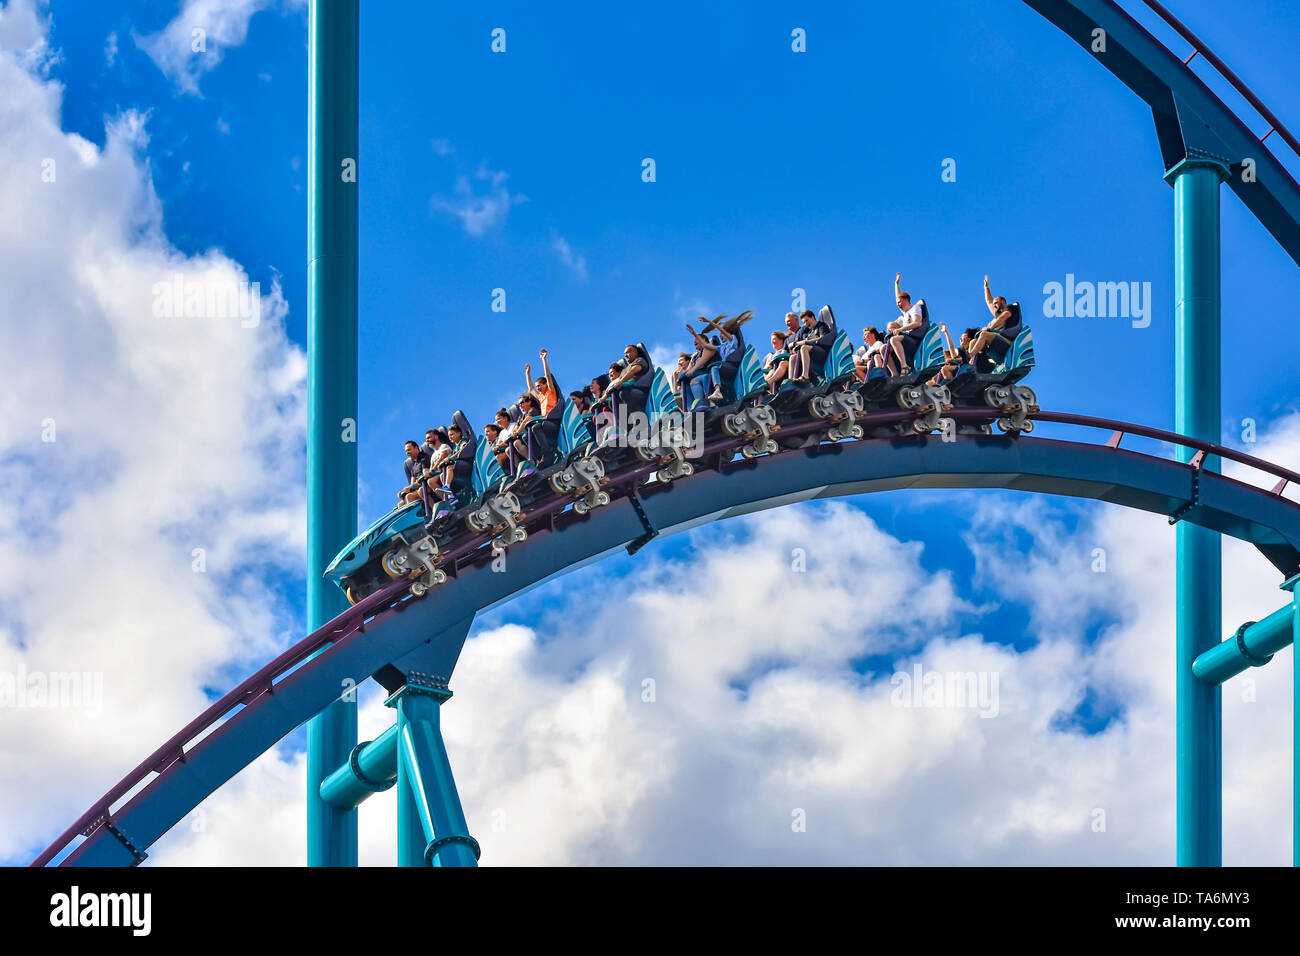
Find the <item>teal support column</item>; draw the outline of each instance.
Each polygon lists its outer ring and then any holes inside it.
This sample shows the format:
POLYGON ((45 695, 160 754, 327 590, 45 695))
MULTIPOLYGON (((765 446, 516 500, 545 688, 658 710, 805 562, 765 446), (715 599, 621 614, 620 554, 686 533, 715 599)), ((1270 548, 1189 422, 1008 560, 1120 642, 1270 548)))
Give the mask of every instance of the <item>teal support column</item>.
POLYGON ((399 865, 412 865, 418 838, 415 829, 416 823, 425 840, 419 851, 423 864, 433 866, 476 866, 480 847, 470 835, 455 785, 440 729, 440 710, 442 702, 452 696, 441 681, 426 684, 410 681, 387 700, 388 705, 396 708, 398 717, 398 788, 399 794, 398 835, 399 865))
POLYGON ((1219 685, 1248 668, 1265 666, 1276 652, 1293 643, 1293 604, 1288 604, 1261 620, 1242 625, 1234 635, 1197 657, 1193 670, 1198 679, 1219 685))
POLYGON ((1300 867, 1300 574, 1290 577, 1283 585, 1283 589, 1291 590, 1292 598, 1293 710, 1293 866, 1300 867))
POLYGON ((383 792, 396 784, 397 725, 393 725, 373 741, 362 742, 354 748, 347 762, 328 775, 320 787, 320 795, 329 805, 342 809, 352 809, 375 793, 383 792))
POLYGON ((397 854, 399 867, 426 867, 425 851, 430 841, 426 834, 409 771, 404 770, 399 759, 398 766, 397 809, 397 854))
MULTIPOLYGON (((1198 679, 1192 670, 1196 657, 1217 645, 1222 628, 1221 541, 1217 533, 1184 521, 1177 524, 1176 736, 1177 860, 1179 866, 1221 866, 1221 687, 1198 679)), ((1217 444, 1221 441, 1220 406, 1220 185, 1227 172, 1223 165, 1203 160, 1185 160, 1166 174, 1174 189, 1175 256, 1174 261, 1176 401, 1176 430, 1181 434, 1217 444)), ((1179 448, 1180 461, 1191 461, 1192 449, 1179 448)), ((1218 471, 1218 461, 1207 457, 1202 467, 1218 471)))
MULTIPOLYGON (((322 579, 322 572, 337 551, 357 534, 357 463, 355 437, 357 406, 357 292, 358 0, 311 0, 309 19, 308 269, 307 608, 309 629, 314 630, 348 607, 338 588, 322 579)), ((351 866, 357 863, 357 811, 330 806, 321 796, 320 787, 326 776, 348 759, 356 740, 356 704, 355 699, 335 701, 307 724, 307 792, 308 864, 312 866, 351 866)))

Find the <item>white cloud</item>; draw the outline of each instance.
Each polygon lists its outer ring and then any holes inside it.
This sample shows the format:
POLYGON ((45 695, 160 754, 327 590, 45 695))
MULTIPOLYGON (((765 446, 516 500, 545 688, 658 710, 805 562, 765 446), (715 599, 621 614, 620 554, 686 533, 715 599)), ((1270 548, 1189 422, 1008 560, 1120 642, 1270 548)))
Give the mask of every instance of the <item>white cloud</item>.
MULTIPOLYGON (((136 43, 183 92, 198 94, 200 78, 219 64, 227 50, 241 45, 246 41, 249 22, 254 14, 277 5, 276 0, 186 0, 173 20, 157 33, 134 37, 136 43)), ((280 6, 287 11, 304 7, 307 0, 285 0, 280 6)))
MULTIPOLYGON (((1173 534, 1161 516, 1019 496, 960 493, 948 503, 973 509, 980 532, 969 539, 983 584, 1029 610, 1032 645, 1018 652, 981 632, 980 616, 918 542, 898 541, 853 507, 810 503, 698 531, 686 555, 669 559, 645 551, 626 578, 597 567, 554 585, 563 598, 530 627, 507 623, 474 636, 462 652, 442 721, 471 832, 482 843, 485 864, 773 863, 1168 865, 1173 857, 1173 534), (997 674, 998 716, 984 719, 976 708, 897 707, 890 676, 920 664, 926 672, 997 674), (1115 717, 1099 733, 1082 732, 1069 718, 1086 698, 1115 717), (1107 572, 1092 572, 1092 547, 1107 549, 1107 572), (795 548, 805 550, 806 574, 791 572, 795 548), (806 813, 806 833, 790 829, 794 811, 806 813), (654 680, 655 702, 642 701, 645 679, 654 680)), ((1230 863, 1286 864, 1290 774, 1290 651, 1225 686, 1225 859, 1230 863), (1241 700, 1244 679, 1256 680, 1254 703, 1241 700)), ((1248 547, 1229 541, 1225 557, 1225 632, 1282 604, 1275 573, 1248 547)), ((282 789, 247 793, 241 825, 267 829, 246 807, 286 799, 296 808, 273 833, 254 863, 301 859, 300 800, 298 781, 287 778, 282 789)), ((362 862, 392 863, 392 792, 365 803, 361 814, 362 862)), ((363 738, 375 735, 392 717, 372 699, 362 710, 363 738)), ((172 859, 185 859, 189 837, 181 833, 172 859)))
POLYGON ((527 197, 519 193, 512 194, 506 186, 507 175, 504 171, 492 170, 481 164, 472 176, 457 176, 451 197, 439 194, 432 197, 431 205, 433 210, 459 220, 468 235, 478 237, 503 223, 511 207, 527 201, 527 197), (485 184, 483 193, 477 192, 475 182, 485 184))
POLYGON ((106 64, 110 67, 114 65, 119 50, 118 43, 118 38, 116 32, 112 32, 107 38, 105 48, 105 56, 106 64))
POLYGON ((60 59, 59 53, 50 48, 48 41, 49 24, 48 17, 42 16, 44 0, 10 0, 0 10, 0 50, 8 51, 16 62, 25 70, 45 76, 60 59))
POLYGON ((665 370, 665 374, 675 368, 678 354, 682 350, 676 346, 658 343, 648 347, 652 363, 656 366, 665 370))
MULTIPOLYGON (((103 700, 97 714, 79 709, 7 708, 0 723, 0 749, 10 756, 0 786, 0 817, 12 822, 0 836, 0 859, 23 859, 70 822, 126 770, 207 705, 206 687, 227 685, 297 636, 295 623, 265 579, 301 567, 303 545, 302 472, 304 355, 284 335, 286 305, 274 276, 262 277, 260 324, 250 329, 240 317, 170 317, 156 313, 156 289, 177 277, 199 289, 232 287, 253 278, 219 250, 188 256, 169 244, 145 157, 146 117, 130 111, 109 122, 103 150, 60 128, 61 87, 32 72, 30 61, 10 48, 0 53, 0 123, 7 132, 0 156, 0 330, 8 345, 0 355, 0 606, 0 673, 94 672, 103 676, 103 700)), ((10 3, 1 24, 11 40, 15 5, 10 3)))
POLYGON ((561 263, 570 269, 578 279, 584 280, 588 279, 588 274, 585 257, 576 253, 565 239, 557 234, 553 234, 551 242, 551 249, 555 252, 561 263))
MULTIPOLYGON (((479 634, 464 648, 444 724, 461 795, 487 863, 645 862, 1170 863, 1173 851, 1173 533, 1160 516, 969 493, 950 500, 978 516, 971 547, 981 584, 1028 609, 1033 645, 1019 653, 977 632, 981 622, 921 544, 896 539, 853 508, 809 504, 700 531, 679 560, 647 550, 626 579, 596 567, 552 586, 563 602, 530 628, 507 624, 479 634), (919 663, 929 670, 997 673, 1000 713, 894 707, 888 673, 919 663), (1090 694, 1121 715, 1098 734, 1079 733, 1060 720, 1090 694), (1091 572, 1092 547, 1107 550, 1107 573, 1091 572), (807 833, 791 832, 792 810, 807 812, 807 833), (794 549, 806 551, 807 573, 791 573, 794 549), (1091 830, 1094 809, 1106 811, 1106 832, 1091 830), (655 680, 656 702, 642 702, 644 679, 655 680)), ((251 555, 273 570, 301 566, 302 354, 283 337, 284 301, 272 283, 257 329, 232 320, 155 317, 153 287, 178 272, 197 283, 240 282, 246 273, 219 251, 186 257, 168 243, 144 158, 147 117, 128 112, 111 123, 103 150, 60 128, 60 87, 40 79, 46 28, 30 2, 12 0, 0 24, 0 121, 9 132, 0 156, 0 324, 9 347, 0 360, 0 670, 96 671, 105 677, 101 711, 8 709, 0 725, 0 749, 10 756, 0 786, 0 860, 25 859, 34 836, 55 833, 207 701, 206 685, 224 689, 297 635, 260 576, 239 565, 251 555), (206 550, 207 572, 192 573, 193 548, 206 550), (54 159, 55 182, 42 182, 43 159, 54 159), (41 441, 51 419, 58 439, 41 441)), ((1225 685, 1225 857, 1229 863, 1286 864, 1289 855, 1291 651, 1225 685)), ((289 863, 303 860, 302 758, 283 747, 264 756, 155 848, 158 863, 289 863)), ((1283 604, 1275 573, 1250 547, 1226 541, 1224 633, 1283 604)), ((362 861, 392 861, 393 793, 373 797, 362 810, 362 861)), ((1258 455, 1285 463, 1300 458, 1300 415, 1262 429, 1258 455)), ((392 718, 369 689, 360 716, 365 737, 392 718)), ((486 231, 521 197, 507 196, 505 210, 455 216, 486 231)), ((503 172, 477 178, 505 192, 503 172)))
MULTIPOLYGON (((697 297, 684 302, 679 303, 676 309, 677 316, 684 321, 693 321, 700 316, 714 317, 717 313, 703 300, 697 297)), ((680 295, 675 294, 675 298, 680 300, 680 295)))

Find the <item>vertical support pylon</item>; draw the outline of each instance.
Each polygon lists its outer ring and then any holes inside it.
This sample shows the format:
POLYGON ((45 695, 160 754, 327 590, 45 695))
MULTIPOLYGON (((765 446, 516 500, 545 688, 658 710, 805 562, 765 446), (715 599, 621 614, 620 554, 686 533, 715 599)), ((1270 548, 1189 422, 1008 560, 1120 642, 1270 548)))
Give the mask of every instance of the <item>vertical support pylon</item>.
MULTIPOLYGON (((1196 679, 1192 665, 1197 656, 1217 644, 1222 627, 1221 539, 1217 533, 1182 520, 1177 525, 1176 745, 1177 835, 1178 866, 1221 866, 1222 799, 1221 788, 1221 688, 1196 679)), ((1217 444, 1221 441, 1220 400, 1220 185, 1228 172, 1222 164, 1208 160, 1187 158, 1165 176, 1174 187, 1175 273, 1176 430, 1181 434, 1217 444)), ((1179 448, 1179 460, 1191 461, 1193 449, 1179 448)), ((1218 461, 1208 456, 1201 467, 1217 471, 1218 461)))
POLYGON ((1300 867, 1300 574, 1292 576, 1282 585, 1283 589, 1290 590, 1292 597, 1292 617, 1293 701, 1293 866, 1300 867))
MULTIPOLYGON (((357 412, 357 286, 358 0, 312 0, 309 17, 309 137, 308 160, 309 262, 308 266, 307 611, 309 629, 315 630, 348 607, 343 594, 321 576, 332 557, 356 535, 357 516, 356 416, 357 412)), ((308 864, 314 866, 355 866, 357 861, 357 811, 330 806, 319 795, 323 778, 348 759, 357 738, 356 697, 337 700, 309 721, 307 731, 307 802, 308 864)))
POLYGON ((399 742, 397 800, 397 855, 399 867, 426 867, 425 851, 430 841, 426 835, 409 772, 403 769, 399 742))
POLYGON ((451 695, 444 679, 411 672, 406 683, 385 702, 396 709, 398 721, 398 789, 399 865, 415 865, 416 824, 425 839, 419 854, 425 866, 476 866, 480 850, 477 843, 469 834, 440 729, 440 707, 451 695))

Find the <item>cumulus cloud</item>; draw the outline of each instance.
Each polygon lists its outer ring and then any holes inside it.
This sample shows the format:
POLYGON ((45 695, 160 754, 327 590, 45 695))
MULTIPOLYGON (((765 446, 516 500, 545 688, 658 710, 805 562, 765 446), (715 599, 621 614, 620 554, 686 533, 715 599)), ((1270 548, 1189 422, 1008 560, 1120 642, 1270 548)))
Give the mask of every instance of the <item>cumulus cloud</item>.
POLYGON ((176 17, 155 34, 133 36, 136 43, 183 92, 198 95, 201 76, 214 69, 222 60, 226 50, 242 45, 246 40, 250 18, 260 11, 279 6, 286 10, 305 7, 306 0, 186 0, 176 17))
POLYGON ((472 176, 461 175, 456 178, 451 197, 439 193, 431 198, 431 206, 434 211, 459 220, 468 236, 479 237, 503 223, 511 207, 527 201, 527 196, 510 192, 506 185, 507 175, 504 171, 490 169, 481 164, 472 176))
POLYGON ((42 15, 44 0, 12 0, 0 8, 0 48, 25 70, 44 75, 61 59, 59 53, 50 46, 48 41, 49 25, 48 18, 42 15))
MULTIPOLYGON (((443 723, 472 831, 490 863, 1169 863, 1173 850, 1173 534, 1162 517, 1019 496, 959 494, 953 514, 971 515, 976 590, 1025 613, 1027 640, 1015 650, 924 545, 886 532, 859 510, 842 504, 806 504, 699 530, 681 551, 645 550, 635 566, 591 567, 547 587, 551 607, 529 626, 498 619, 466 644, 443 723), (973 706, 911 706, 897 679, 922 673, 997 675, 997 716, 973 706)), ((61 89, 43 79, 47 25, 29 0, 11 0, 0 17, 0 209, 0 319, 8 346, 0 358, 0 672, 90 672, 103 677, 98 707, 6 709, 0 740, 8 761, 0 785, 0 859, 21 863, 218 692, 300 635, 264 578, 302 565, 303 354, 284 338, 285 303, 271 276, 254 322, 187 293, 240 287, 253 277, 217 250, 187 256, 168 243, 145 159, 148 117, 130 111, 110 121, 103 149, 60 129, 61 89)), ((1289 859, 1291 651, 1225 684, 1225 860, 1282 865, 1289 859)), ((286 745, 261 757, 156 846, 156 863, 279 864, 304 860, 303 757, 286 745)), ((1275 571, 1246 545, 1225 541, 1224 633, 1283 604, 1275 571)), ((452 213, 472 235, 497 225, 514 202, 501 173, 480 169, 452 213)), ((394 794, 373 796, 361 812, 362 862, 392 862, 394 794)), ((1258 455, 1286 463, 1300 458, 1300 415, 1262 427, 1258 455)), ((369 686, 360 713, 362 737, 374 737, 392 718, 369 686)))
POLYGON ((0 164, 0 318, 5 345, 0 355, 0 603, 0 674, 92 673, 103 683, 96 707, 27 705, 4 710, 0 741, 8 762, 0 786, 0 817, 12 822, 0 837, 0 859, 24 860, 139 760, 207 705, 209 686, 223 687, 298 635, 293 615, 266 582, 301 568, 304 537, 302 504, 305 357, 284 335, 287 307, 274 276, 254 277, 217 249, 189 255, 169 244, 145 157, 147 117, 131 111, 109 120, 103 149, 60 129, 61 87, 35 72, 25 52, 44 39, 13 32, 25 4, 12 1, 4 10, 0 72, 0 124, 6 131, 0 164))

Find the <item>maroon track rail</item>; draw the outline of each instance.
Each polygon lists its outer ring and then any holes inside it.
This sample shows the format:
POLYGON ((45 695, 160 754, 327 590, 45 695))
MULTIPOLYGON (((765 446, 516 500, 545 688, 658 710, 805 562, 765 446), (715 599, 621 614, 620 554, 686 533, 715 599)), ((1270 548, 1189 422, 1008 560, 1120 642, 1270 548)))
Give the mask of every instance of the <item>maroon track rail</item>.
POLYGON ((1182 61, 1188 67, 1197 54, 1209 63, 1251 106, 1270 125, 1270 129, 1261 137, 1256 137, 1260 145, 1275 131, 1297 155, 1300 155, 1300 143, 1281 122, 1240 78, 1202 41, 1164 6, 1155 0, 1143 0, 1144 4, 1154 12, 1193 47, 1192 54, 1182 61))
MULTIPOLYGON (((87 835, 112 822, 112 807, 154 773, 161 773, 176 762, 186 760, 187 747, 241 707, 266 694, 274 694, 276 683, 319 651, 399 612, 409 597, 407 580, 401 579, 375 592, 283 652, 202 712, 116 784, 29 865, 46 866, 80 834, 87 835)), ((1256 490, 1278 496, 1289 482, 1300 485, 1300 473, 1235 450, 1152 427, 1069 413, 1036 412, 1032 420, 1098 429, 1112 433, 1103 446, 1118 450, 1123 435, 1135 435, 1193 449, 1199 453, 1187 467, 1199 468, 1210 454, 1273 475, 1279 482, 1270 492, 1256 486, 1256 490)), ((465 563, 474 563, 493 536, 492 532, 475 535, 445 553, 441 565, 455 573, 465 563)), ((609 487, 617 490, 638 484, 659 466, 658 462, 642 463, 610 478, 609 487)), ((551 495, 526 515, 530 522, 554 517, 574 501, 569 495, 551 495)), ((857 421, 872 425, 887 425, 916 418, 914 412, 901 410, 862 415, 857 421)), ((953 409, 946 415, 959 420, 988 420, 996 411, 974 407, 953 409)), ((738 449, 744 438, 727 438, 704 447, 705 459, 738 449)), ((776 434, 793 437, 827 427, 823 421, 815 420, 780 429, 776 434)), ((996 436, 1008 441, 1034 441, 1017 435, 996 436)), ((919 435, 896 438, 903 441, 924 437, 919 435)))

